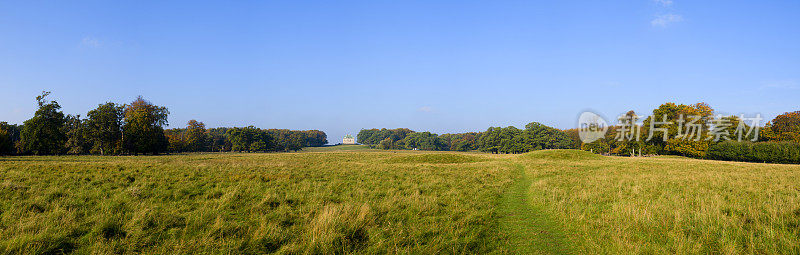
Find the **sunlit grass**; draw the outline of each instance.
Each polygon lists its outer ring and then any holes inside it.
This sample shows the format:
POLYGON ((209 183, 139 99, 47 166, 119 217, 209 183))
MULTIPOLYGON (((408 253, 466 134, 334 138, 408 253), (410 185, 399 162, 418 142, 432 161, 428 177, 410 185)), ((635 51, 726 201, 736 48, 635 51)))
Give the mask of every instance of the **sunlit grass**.
POLYGON ((565 253, 738 253, 800 254, 800 166, 727 162, 671 157, 634 158, 601 156, 573 150, 548 150, 519 155, 499 155, 470 153, 364 150, 356 151, 341 150, 294 153, 214 153, 162 156, 118 157, 85 156, 49 157, 0 157, 0 252, 29 254, 58 253, 232 254, 295 253, 345 254, 350 253, 565 253))
POLYGON ((366 145, 336 145, 332 146, 310 147, 303 148, 302 152, 324 152, 345 151, 379 151, 379 149, 373 149, 366 145))
POLYGON ((594 156, 574 151, 540 151, 518 158, 518 162, 526 166, 527 172, 533 180, 529 192, 531 204, 544 208, 566 228, 571 240, 590 253, 720 253, 724 254, 767 253, 800 254, 800 165, 786 165, 726 162, 670 157, 645 158, 605 157, 598 160, 585 160, 594 156), (553 153, 572 156, 567 157, 553 157, 553 153))
POLYGON ((470 156, 485 159, 478 162, 431 164, 387 162, 389 158, 406 156, 414 153, 372 152, 331 153, 221 154, 202 154, 144 157, 5 157, 0 163, 0 253, 20 253, 33 254, 66 252, 93 253, 146 253, 157 254, 232 253, 391 253, 404 252, 425 253, 480 253, 501 250, 496 215, 497 200, 514 176, 507 162, 490 155, 470 156))

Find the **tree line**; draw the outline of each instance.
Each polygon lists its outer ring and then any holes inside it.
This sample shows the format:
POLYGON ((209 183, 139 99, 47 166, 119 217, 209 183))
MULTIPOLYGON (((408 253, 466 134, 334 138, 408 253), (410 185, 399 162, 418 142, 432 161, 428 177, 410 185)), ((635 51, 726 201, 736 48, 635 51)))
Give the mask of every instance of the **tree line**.
MULTIPOLYGON (((758 135, 754 131, 749 133, 736 130, 741 120, 738 116, 714 116, 715 111, 711 106, 705 103, 699 103, 688 105, 667 102, 652 111, 652 116, 656 116, 657 123, 664 115, 670 120, 677 120, 684 116, 696 116, 699 125, 695 126, 696 139, 688 139, 681 137, 681 133, 686 133, 687 129, 681 130, 679 125, 670 125, 666 127, 650 126, 652 118, 644 118, 641 127, 642 139, 619 139, 624 135, 619 132, 626 130, 620 125, 610 126, 604 137, 591 143, 582 143, 577 139, 579 147, 584 150, 605 154, 620 155, 679 155, 698 158, 745 161, 766 162, 777 162, 781 163, 792 162, 800 163, 800 111, 788 112, 779 115, 759 128, 758 135), (666 129, 666 133, 662 131, 656 132, 658 139, 647 140, 651 128, 666 129), (723 133, 730 136, 726 139, 714 139, 710 132, 716 127, 716 133, 723 133), (725 125, 717 124, 721 119, 733 125, 725 125), (669 139, 660 139, 663 134, 669 139), (776 159, 777 155, 783 155, 780 159, 776 159)), ((578 129, 565 130, 574 139, 578 137, 578 129)), ((634 111, 630 111, 624 115, 631 118, 637 115, 634 111)), ((751 126, 745 123, 742 130, 750 130, 751 126)))
POLYGON ((129 104, 104 103, 89 111, 84 119, 79 115, 65 115, 57 101, 48 100, 49 92, 44 92, 36 98, 38 109, 32 118, 19 125, 0 122, 0 155, 46 155, 79 154, 120 155, 156 154, 172 152, 233 151, 261 152, 274 151, 297 151, 305 147, 321 146, 327 143, 327 137, 324 132, 317 130, 300 131, 283 129, 261 129, 253 127, 215 128, 207 129, 204 123, 194 120, 189 121, 186 128, 165 129, 168 123, 169 110, 165 107, 156 105, 139 96, 129 104))
MULTIPOLYGON (((33 117, 19 126, 0 121, 0 155, 47 155, 70 154, 129 155, 177 152, 223 152, 228 151, 249 152, 297 151, 305 147, 323 146, 328 143, 326 134, 318 130, 261 129, 253 126, 208 128, 201 122, 191 119, 185 128, 166 129, 169 112, 166 107, 155 105, 140 96, 128 104, 104 103, 89 111, 84 119, 79 115, 65 115, 57 101, 48 100, 49 92, 44 92, 36 98, 38 108, 33 117)), ((535 122, 528 123, 523 130, 515 127, 491 127, 482 132, 455 133, 438 135, 430 132, 417 132, 407 128, 385 129, 361 129, 357 136, 358 142, 376 148, 387 149, 411 149, 445 151, 468 151, 475 150, 493 153, 522 153, 535 150, 577 148, 602 154, 625 155, 655 154, 660 155, 680 155, 699 158, 772 162, 800 162, 800 110, 779 115, 760 128, 757 138, 755 133, 746 133, 741 141, 710 140, 709 134, 714 125, 706 124, 721 119, 714 116, 714 109, 704 102, 690 105, 665 103, 652 111, 652 115, 673 120, 687 116, 697 116, 697 132, 701 139, 680 139, 681 129, 675 125, 664 127, 650 126, 652 118, 645 118, 637 131, 639 136, 648 134, 652 128, 659 128, 659 135, 663 134, 668 139, 623 139, 625 129, 622 125, 610 126, 604 137, 591 143, 582 143, 578 128, 561 130, 535 122)), ((735 135, 738 127, 734 124, 723 128, 726 134, 735 135)), ((739 123, 739 116, 721 116, 731 123, 739 123)), ((633 118, 638 116, 633 110, 622 117, 633 118)), ((747 131, 752 127, 744 125, 747 131)))
POLYGON ((493 153, 521 153, 544 149, 560 149, 579 148, 573 139, 564 131, 535 122, 526 125, 524 129, 519 129, 513 126, 503 127, 491 127, 483 132, 474 132, 447 134, 438 135, 430 132, 416 132, 406 128, 388 129, 362 129, 357 136, 358 142, 373 147, 384 149, 413 149, 439 151, 467 151, 476 150, 493 153))
POLYGON ((205 129, 203 122, 189 121, 187 128, 183 129, 174 129, 168 130, 167 135, 170 141, 170 151, 177 152, 186 152, 207 151, 226 152, 230 151, 241 152, 264 152, 279 151, 283 152, 300 150, 305 147, 318 147, 327 144, 327 136, 324 132, 317 130, 300 131, 284 129, 261 129, 253 126, 229 128, 225 127, 205 129))

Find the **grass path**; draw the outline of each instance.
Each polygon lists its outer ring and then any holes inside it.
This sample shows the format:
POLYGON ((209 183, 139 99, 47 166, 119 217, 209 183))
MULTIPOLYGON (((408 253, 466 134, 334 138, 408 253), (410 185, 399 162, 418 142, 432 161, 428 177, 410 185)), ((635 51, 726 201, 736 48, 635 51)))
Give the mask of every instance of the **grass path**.
POLYGON ((500 214, 501 212, 501 231, 508 236, 508 243, 506 244, 509 250, 517 254, 571 254, 569 245, 560 226, 547 215, 542 208, 529 202, 530 189, 533 179, 526 173, 525 168, 522 164, 517 163, 514 165, 520 176, 505 194, 501 201, 500 214))

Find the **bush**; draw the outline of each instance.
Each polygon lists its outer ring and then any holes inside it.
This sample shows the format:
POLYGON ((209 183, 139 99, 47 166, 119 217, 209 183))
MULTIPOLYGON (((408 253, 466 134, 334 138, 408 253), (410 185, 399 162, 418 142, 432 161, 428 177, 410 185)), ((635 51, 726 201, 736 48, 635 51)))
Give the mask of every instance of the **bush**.
POLYGON ((705 140, 698 141, 681 139, 669 139, 664 149, 667 152, 671 154, 687 156, 691 157, 700 158, 706 157, 707 152, 709 148, 710 143, 705 140))
POLYGON ((594 153, 609 153, 610 149, 610 145, 607 142, 600 140, 589 143, 583 143, 581 146, 581 150, 588 151, 590 151, 594 153))
POLYGON ((725 141, 711 146, 708 151, 707 158, 712 159, 734 161, 762 162, 767 163, 800 163, 800 144, 787 142, 759 142, 755 143, 749 142, 725 141))

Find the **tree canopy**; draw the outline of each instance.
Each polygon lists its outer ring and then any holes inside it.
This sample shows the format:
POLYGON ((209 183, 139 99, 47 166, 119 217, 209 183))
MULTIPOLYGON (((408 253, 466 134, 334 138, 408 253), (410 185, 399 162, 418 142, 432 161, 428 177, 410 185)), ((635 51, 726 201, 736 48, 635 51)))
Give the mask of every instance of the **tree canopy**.
MULTIPOLYGON (((482 132, 450 133, 438 135, 431 132, 416 132, 407 128, 376 128, 359 130, 357 137, 359 143, 382 149, 409 149, 467 151, 476 150, 493 153, 522 153, 535 150, 578 148, 595 152, 622 155, 649 154, 670 154, 705 158, 713 147, 718 156, 727 148, 751 148, 744 145, 718 144, 726 140, 737 139, 755 142, 757 133, 749 130, 759 128, 757 142, 769 142, 800 143, 800 111, 788 112, 777 116, 762 128, 746 123, 739 116, 715 114, 714 109, 706 103, 684 105, 669 102, 660 105, 647 117, 638 116, 633 110, 623 114, 617 126, 610 126, 603 138, 587 144, 580 142, 579 129, 560 130, 537 122, 528 123, 523 130, 515 127, 490 127, 482 132)), ((186 127, 166 129, 169 112, 166 107, 156 105, 139 96, 131 104, 123 105, 110 102, 104 103, 89 111, 84 119, 79 115, 64 115, 58 102, 48 100, 49 92, 43 92, 36 98, 38 108, 33 117, 20 125, 12 125, 0 121, 0 155, 21 154, 47 155, 60 154, 94 154, 109 155, 175 152, 228 151, 257 152, 283 152, 298 151, 305 147, 323 146, 328 143, 326 132, 318 130, 262 129, 252 126, 207 128, 203 122, 196 120, 187 121, 186 127)), ((758 145, 752 148, 785 148, 758 145)))
POLYGON ((167 119, 169 112, 166 107, 157 106, 146 100, 141 95, 135 100, 125 107, 124 111, 123 140, 125 149, 134 153, 151 153, 156 154, 167 151, 169 143, 164 133, 163 127, 169 123, 167 119))
POLYGON ((57 154, 61 154, 65 152, 65 145, 67 138, 65 131, 65 115, 60 111, 61 107, 56 101, 49 101, 45 98, 51 93, 43 91, 41 95, 36 97, 39 108, 35 113, 34 117, 24 122, 21 135, 23 151, 37 155, 57 154))
POLYGON ((115 154, 120 152, 122 148, 121 139, 122 141, 122 129, 123 117, 125 106, 115 104, 108 101, 108 103, 98 105, 98 107, 88 112, 86 124, 89 139, 92 144, 92 151, 99 152, 102 156, 108 153, 115 154))
POLYGON ((795 111, 793 112, 788 112, 778 115, 766 125, 763 135, 764 135, 764 139, 772 141, 783 141, 800 143, 800 111, 795 111))

